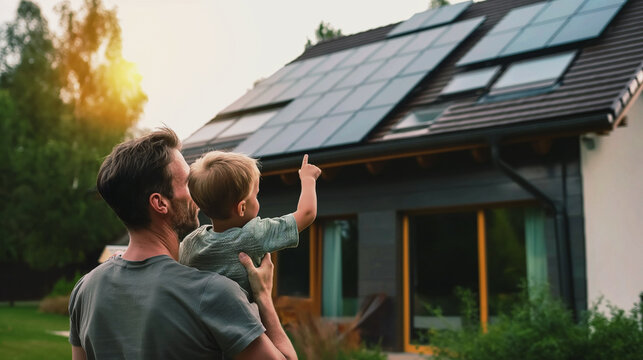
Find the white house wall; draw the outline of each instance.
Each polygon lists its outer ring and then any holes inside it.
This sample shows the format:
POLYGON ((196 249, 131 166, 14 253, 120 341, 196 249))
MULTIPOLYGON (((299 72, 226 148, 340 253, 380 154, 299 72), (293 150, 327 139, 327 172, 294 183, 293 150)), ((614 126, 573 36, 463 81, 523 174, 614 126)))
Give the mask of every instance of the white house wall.
POLYGON ((583 179, 587 266, 588 296, 590 305, 602 295, 611 303, 627 310, 631 309, 633 304, 643 290, 643 98, 639 97, 628 114, 626 126, 617 128, 606 136, 592 136, 594 148, 590 150, 592 141, 588 139, 581 140, 581 167, 583 179))

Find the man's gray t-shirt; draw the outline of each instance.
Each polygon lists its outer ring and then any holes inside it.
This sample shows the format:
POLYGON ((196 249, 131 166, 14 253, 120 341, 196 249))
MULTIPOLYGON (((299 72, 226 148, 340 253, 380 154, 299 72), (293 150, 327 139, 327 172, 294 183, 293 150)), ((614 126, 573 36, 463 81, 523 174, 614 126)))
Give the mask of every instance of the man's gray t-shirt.
POLYGON ((70 315, 70 344, 84 348, 88 359, 220 359, 232 357, 244 349, 265 331, 260 319, 256 305, 248 302, 246 293, 237 284, 218 274, 202 271, 182 265, 164 254, 141 261, 128 261, 116 256, 102 264, 83 277, 76 285, 71 295, 69 307, 70 315))
POLYGON ((205 225, 200 227, 187 236, 181 243, 179 261, 181 263, 202 270, 212 271, 225 276, 235 281, 251 295, 251 290, 245 269, 238 259, 238 254, 243 251, 251 257, 256 266, 259 266, 262 258, 266 253, 298 246, 299 236, 296 222, 293 213, 275 218, 263 218, 257 217, 251 220, 241 228, 232 228, 220 233, 213 231, 212 225, 205 225))

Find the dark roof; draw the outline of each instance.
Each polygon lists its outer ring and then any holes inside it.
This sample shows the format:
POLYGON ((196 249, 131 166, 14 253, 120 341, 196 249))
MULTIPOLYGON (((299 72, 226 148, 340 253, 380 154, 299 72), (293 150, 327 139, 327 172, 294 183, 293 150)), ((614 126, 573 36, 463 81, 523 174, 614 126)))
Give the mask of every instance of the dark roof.
MULTIPOLYGON (((452 103, 442 116, 424 133, 411 132, 401 135, 393 140, 386 138, 392 127, 412 111, 440 102, 439 94, 452 77, 461 70, 455 64, 462 57, 501 19, 513 8, 540 2, 544 0, 487 0, 472 4, 457 21, 485 16, 486 20, 479 29, 454 51, 383 120, 362 143, 350 145, 335 149, 320 149, 313 151, 318 154, 338 157, 359 156, 360 148, 365 152, 376 152, 376 144, 382 144, 384 151, 396 151, 413 147, 453 146, 467 139, 467 134, 491 134, 521 127, 539 135, 554 134, 559 131, 582 133, 586 131, 609 130, 612 121, 620 116, 627 103, 634 100, 634 95, 643 81, 642 65, 643 56, 643 1, 629 0, 600 37, 580 44, 576 43, 568 45, 568 49, 579 49, 579 53, 558 86, 547 93, 494 102, 479 102, 481 93, 475 93, 451 99, 452 103)), ((307 59, 386 39, 387 33, 397 24, 393 24, 320 43, 308 49, 294 61, 307 59)), ((270 157, 263 160, 265 169, 287 167, 292 161, 295 166, 300 155, 291 154, 270 157)), ((507 60, 513 61, 552 53, 546 49, 535 53, 518 55, 507 60)), ((206 146, 190 150, 189 160, 208 150, 206 146)), ((559 47, 553 51, 559 53, 566 49, 559 47)))
MULTIPOLYGON (((629 0, 602 36, 582 48, 579 55, 562 79, 561 86, 546 94, 518 98, 513 100, 485 103, 478 103, 478 94, 466 99, 460 99, 444 113, 429 130, 433 134, 536 121, 553 120, 570 117, 585 116, 599 112, 608 112, 617 117, 622 108, 618 101, 623 91, 627 90, 631 81, 640 70, 643 54, 643 2, 629 0)), ((477 32, 446 60, 442 65, 395 114, 376 129, 370 137, 371 141, 380 140, 394 124, 415 108, 434 103, 440 92, 456 71, 455 63, 476 43, 512 8, 543 1, 525 0, 488 0, 480 3, 474 3, 464 15, 464 19, 477 16, 486 15, 487 19, 477 32)), ((571 44, 570 49, 576 48, 578 44, 571 44)))

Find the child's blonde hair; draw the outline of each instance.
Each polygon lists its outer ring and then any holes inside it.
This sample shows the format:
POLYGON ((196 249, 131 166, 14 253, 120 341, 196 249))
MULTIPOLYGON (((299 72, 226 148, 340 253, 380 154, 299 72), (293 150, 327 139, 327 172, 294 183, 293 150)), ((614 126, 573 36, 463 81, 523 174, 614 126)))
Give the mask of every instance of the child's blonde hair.
POLYGON ((243 154, 218 151, 211 151, 201 157, 191 165, 188 180, 190 193, 194 201, 209 218, 223 220, 229 218, 233 209, 237 204, 248 196, 255 181, 259 181, 260 174, 258 161, 243 154))

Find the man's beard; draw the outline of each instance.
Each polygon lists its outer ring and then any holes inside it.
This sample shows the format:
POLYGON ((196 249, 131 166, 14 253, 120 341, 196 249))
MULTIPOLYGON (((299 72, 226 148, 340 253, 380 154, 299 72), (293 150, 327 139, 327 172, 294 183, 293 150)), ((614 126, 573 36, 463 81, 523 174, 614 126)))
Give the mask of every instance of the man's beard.
POLYGON ((193 201, 184 201, 177 199, 171 199, 172 206, 175 210, 173 221, 173 229, 176 233, 180 242, 190 233, 199 226, 199 221, 197 216, 198 210, 193 201))

